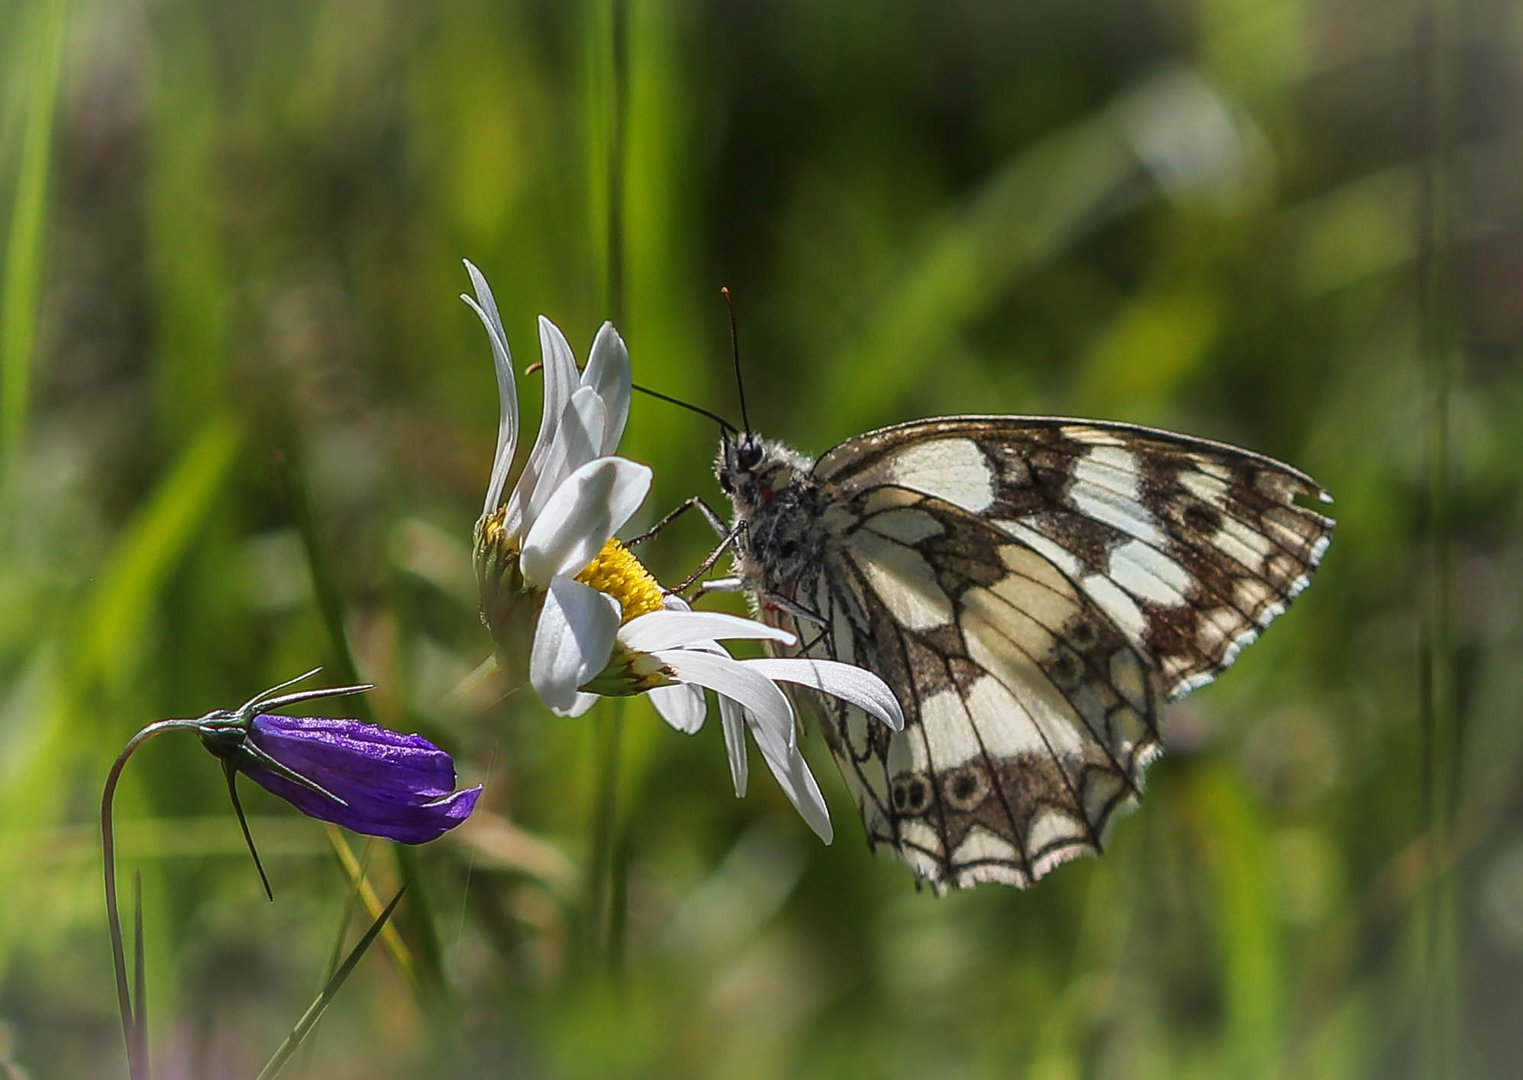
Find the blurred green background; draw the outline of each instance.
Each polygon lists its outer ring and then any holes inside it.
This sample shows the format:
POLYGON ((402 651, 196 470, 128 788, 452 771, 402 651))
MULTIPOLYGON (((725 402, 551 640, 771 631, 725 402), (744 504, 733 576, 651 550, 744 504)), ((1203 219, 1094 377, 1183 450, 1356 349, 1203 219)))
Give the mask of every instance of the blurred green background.
MULTIPOLYGON (((475 821, 405 863, 350 838, 383 898, 405 874, 415 885, 396 922, 405 951, 368 954, 294 1067, 293 1075, 1216 1076, 1515 1075, 1523 1052, 1523 690, 1518 439, 1523 433, 1523 8, 1510 0, 1142 0, 1130 3, 445 3, 12 0, 0 15, 0 454, 0 1057, 21 1077, 124 1075, 102 908, 96 808, 108 763, 141 724, 227 706, 317 663, 379 683, 369 715, 442 742, 487 794, 475 821), (820 739, 807 746, 836 817, 837 843, 820 846, 754 761, 751 795, 734 800, 717 723, 684 739, 640 701, 565 721, 474 671, 491 651, 478 615, 468 542, 489 469, 498 411, 486 339, 463 303, 465 256, 493 282, 520 368, 538 358, 534 316, 549 313, 583 354, 602 318, 616 316, 641 382, 735 414, 721 283, 736 291, 754 423, 812 453, 873 426, 936 413, 1012 411, 1125 419, 1232 441, 1298 464, 1335 493, 1339 530, 1314 588, 1220 681, 1171 710, 1171 749, 1105 858, 1067 866, 1026 894, 992 886, 936 900, 891 861, 873 859, 820 739)), ((349 885, 323 829, 249 786, 245 797, 278 900, 264 902, 212 761, 186 737, 155 742, 133 761, 118 807, 124 881, 142 873, 152 1043, 160 1076, 252 1076, 315 994, 349 912, 349 885)), ((711 424, 639 398, 623 448, 658 471, 640 525, 694 492, 714 498, 711 424)), ((681 578, 712 540, 689 520, 643 551, 664 580, 681 578)), ((521 380, 533 431, 537 379, 521 380)))

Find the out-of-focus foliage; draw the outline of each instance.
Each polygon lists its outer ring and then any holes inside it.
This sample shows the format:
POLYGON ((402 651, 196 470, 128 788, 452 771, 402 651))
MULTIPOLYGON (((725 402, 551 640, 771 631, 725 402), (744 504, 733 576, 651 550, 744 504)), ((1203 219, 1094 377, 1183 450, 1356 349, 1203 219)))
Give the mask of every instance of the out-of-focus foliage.
MULTIPOLYGON (((299 1058, 310 1076, 567 1074, 1189 1076, 1510 1075, 1523 1052, 1523 621, 1523 486, 1523 230, 1523 8, 1504 0, 886 4, 578 4, 33 0, 0 13, 0 226, 4 240, 0 338, 0 1057, 34 1076, 108 1075, 122 1061, 101 906, 94 804, 110 757, 143 722, 230 705, 317 662, 344 679, 338 627, 381 721, 446 745, 486 793, 476 820, 406 864, 355 845, 383 897, 408 874, 400 946, 368 955, 299 1058), (1171 749, 1104 859, 1066 867, 1028 894, 990 887, 936 901, 890 862, 871 859, 818 737, 808 741, 837 818, 837 844, 822 848, 763 776, 734 800, 716 723, 689 740, 666 729, 644 703, 569 722, 474 671, 487 656, 467 549, 497 425, 490 353, 462 290, 466 255, 490 275, 521 366, 537 358, 534 315, 550 313, 583 353, 602 318, 616 316, 642 383, 735 414, 720 284, 737 294, 752 421, 812 453, 875 425, 945 412, 1051 412, 1137 421, 1230 440, 1299 464, 1334 492, 1340 526, 1315 586, 1222 680, 1171 711, 1171 749), (612 727, 620 727, 611 871, 593 872, 600 779, 612 727)), ((258 793, 246 797, 278 899, 265 904, 213 768, 197 747, 162 739, 133 763, 118 811, 125 875, 143 874, 150 1023, 163 1076, 252 1075, 323 983, 349 890, 322 830, 258 793)), ((638 398, 624 450, 658 470, 646 520, 711 483, 712 425, 638 398)), ((713 539, 690 519, 642 551, 666 581, 685 575, 713 539)))

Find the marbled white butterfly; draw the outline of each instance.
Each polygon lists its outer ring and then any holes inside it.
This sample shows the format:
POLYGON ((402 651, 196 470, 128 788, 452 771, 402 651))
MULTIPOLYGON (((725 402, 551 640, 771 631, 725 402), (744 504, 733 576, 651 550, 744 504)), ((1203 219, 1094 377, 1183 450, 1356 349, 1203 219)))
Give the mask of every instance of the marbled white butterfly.
POLYGON ((1100 851, 1111 817, 1140 798, 1145 767, 1161 751, 1160 706, 1213 679, 1304 588, 1329 543, 1333 520, 1297 503, 1297 497, 1331 500, 1310 477, 1278 461, 1227 445, 1126 424, 1057 418, 962 416, 898 424, 845 441, 816 461, 748 432, 724 435, 715 472, 734 509, 736 578, 763 618, 798 633, 803 653, 847 661, 876 672, 896 691, 906 724, 897 734, 841 703, 819 703, 824 733, 863 816, 870 847, 886 847, 938 892, 989 880, 1024 887, 1081 852, 1100 851))

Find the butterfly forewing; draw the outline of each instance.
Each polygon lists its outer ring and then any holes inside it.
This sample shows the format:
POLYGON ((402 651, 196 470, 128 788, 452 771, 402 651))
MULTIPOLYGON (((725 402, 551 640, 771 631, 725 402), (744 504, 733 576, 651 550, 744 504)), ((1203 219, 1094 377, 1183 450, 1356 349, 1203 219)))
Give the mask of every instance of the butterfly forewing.
POLYGON ((814 473, 829 488, 848 491, 899 485, 942 497, 993 523, 1047 558, 1092 597, 1156 667, 1168 696, 1179 697, 1216 676, 1305 586, 1327 546, 1333 522, 1296 499, 1326 500, 1326 495, 1311 478, 1275 460, 1226 445, 1135 426, 1053 418, 965 417, 901 424, 851 440, 822 457, 814 473))
POLYGON ((870 844, 887 846, 937 890, 988 881, 1026 886, 1066 859, 1102 848, 1110 819, 1141 796, 1144 769, 1160 750, 1159 703, 1211 680, 1307 583, 1328 542, 1332 521, 1296 500, 1327 498, 1311 479, 1282 463, 1225 445, 1128 425, 1048 418, 958 417, 898 425, 847 441, 813 464, 771 444, 750 463, 724 458, 720 471, 745 527, 737 549, 741 576, 765 616, 798 632, 804 650, 870 668, 890 684, 905 710, 905 728, 896 735, 849 706, 822 702, 823 728, 863 816, 870 844))

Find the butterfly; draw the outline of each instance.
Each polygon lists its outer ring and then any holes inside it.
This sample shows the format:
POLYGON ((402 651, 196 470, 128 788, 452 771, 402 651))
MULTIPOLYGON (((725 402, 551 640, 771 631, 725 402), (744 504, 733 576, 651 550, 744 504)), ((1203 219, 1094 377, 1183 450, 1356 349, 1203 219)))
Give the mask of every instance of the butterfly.
POLYGON ((1300 501, 1332 501, 1312 478, 1284 463, 1229 445, 1123 423, 1020 416, 959 416, 902 423, 847 440, 814 461, 780 443, 733 430, 723 435, 715 473, 733 508, 734 579, 763 619, 797 634, 794 653, 849 662, 879 674, 897 695, 907 722, 897 734, 838 701, 816 703, 824 735, 862 815, 870 848, 886 848, 938 893, 987 881, 1025 887, 1076 855, 1102 851, 1112 818, 1141 799, 1145 767, 1162 752, 1161 706, 1211 681, 1304 589, 1328 546, 1334 521, 1300 501))

